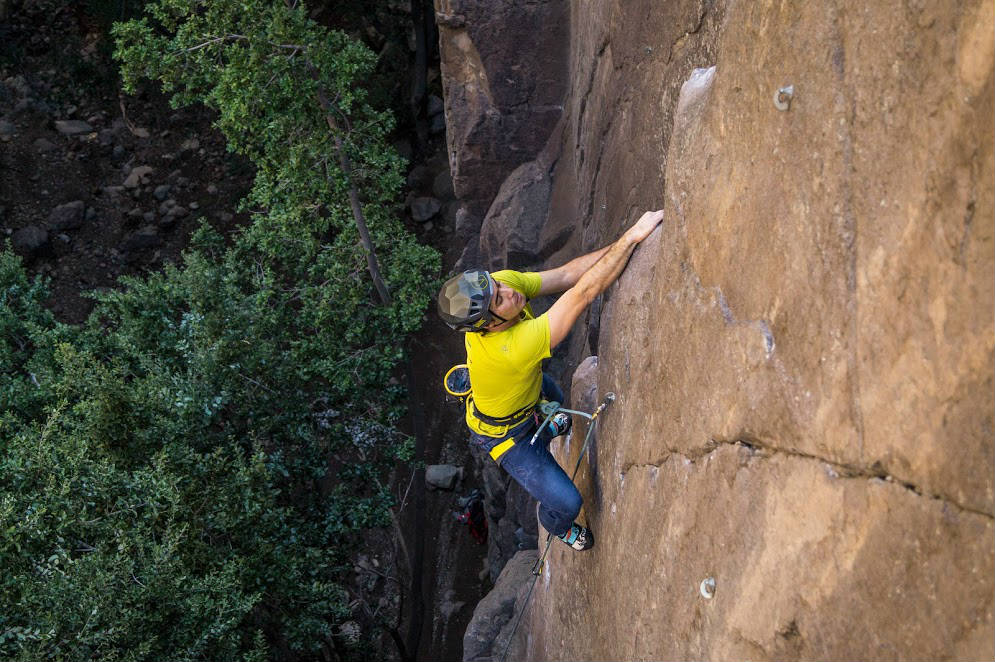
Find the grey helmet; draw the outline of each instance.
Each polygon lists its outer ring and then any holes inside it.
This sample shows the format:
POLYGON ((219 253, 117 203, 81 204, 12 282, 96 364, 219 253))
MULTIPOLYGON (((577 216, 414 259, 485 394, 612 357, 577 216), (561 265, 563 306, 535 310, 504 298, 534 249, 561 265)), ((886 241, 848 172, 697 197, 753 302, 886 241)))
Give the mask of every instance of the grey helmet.
POLYGON ((470 332, 481 332, 496 316, 489 309, 490 303, 495 287, 494 280, 488 272, 483 270, 467 270, 446 281, 438 295, 438 310, 442 319, 453 329, 470 332))

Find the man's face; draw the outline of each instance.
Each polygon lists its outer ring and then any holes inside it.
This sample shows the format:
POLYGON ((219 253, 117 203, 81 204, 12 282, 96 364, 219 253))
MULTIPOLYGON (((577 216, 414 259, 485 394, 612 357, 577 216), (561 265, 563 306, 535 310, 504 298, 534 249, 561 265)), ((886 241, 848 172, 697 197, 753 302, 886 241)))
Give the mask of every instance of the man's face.
MULTIPOLYGON (((496 288, 493 294, 490 306, 490 311, 505 320, 509 320, 516 319, 524 308, 527 302, 523 294, 518 292, 509 286, 494 280, 496 288)), ((500 320, 495 320, 495 323, 500 324, 500 320)))

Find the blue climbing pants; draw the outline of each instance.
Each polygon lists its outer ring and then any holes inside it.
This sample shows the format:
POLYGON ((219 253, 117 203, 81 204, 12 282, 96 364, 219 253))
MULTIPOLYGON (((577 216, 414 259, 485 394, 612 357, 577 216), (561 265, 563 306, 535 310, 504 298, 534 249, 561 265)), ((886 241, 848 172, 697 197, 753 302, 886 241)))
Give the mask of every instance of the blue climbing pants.
MULTIPOLYGON (((582 497, 570 478, 553 457, 548 448, 551 439, 549 426, 545 427, 533 446, 529 443, 545 417, 538 413, 511 429, 505 437, 495 438, 472 433, 470 443, 486 452, 510 437, 514 439, 514 445, 499 458, 500 465, 531 495, 539 501, 539 521, 547 531, 555 535, 563 535, 568 531, 579 513, 583 502, 582 497)), ((542 381, 542 394, 545 399, 563 403, 563 394, 561 389, 551 377, 544 373, 542 381)))

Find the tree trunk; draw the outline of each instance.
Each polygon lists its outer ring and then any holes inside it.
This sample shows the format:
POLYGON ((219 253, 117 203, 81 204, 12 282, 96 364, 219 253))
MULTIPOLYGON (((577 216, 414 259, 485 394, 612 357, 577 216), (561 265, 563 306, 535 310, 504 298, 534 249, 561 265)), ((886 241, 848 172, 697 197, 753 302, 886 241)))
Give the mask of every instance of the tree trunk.
MULTIPOLYGON (((391 296, 381 276, 376 255, 367 227, 356 187, 352 178, 351 163, 340 135, 340 130, 333 114, 333 107, 323 89, 319 86, 317 93, 319 102, 325 114, 326 122, 331 130, 338 154, 340 166, 348 183, 350 204, 363 247, 366 253, 368 268, 383 305, 391 305, 391 296)), ((308 69, 313 77, 317 78, 317 69, 308 61, 308 69)))
MULTIPOLYGON (((383 305, 391 305, 391 297, 388 289, 381 276, 375 251, 367 227, 356 187, 352 177, 351 163, 340 135, 340 131, 334 116, 334 108, 323 88, 319 85, 317 91, 318 101, 325 115, 326 122, 330 128, 339 158, 339 163, 349 187, 349 196, 350 204, 362 245, 366 253, 368 268, 381 301, 383 305)), ((310 60, 305 60, 307 69, 313 80, 319 80, 318 70, 310 60)), ((296 0, 285 0, 285 5, 293 10, 296 6, 296 0)))

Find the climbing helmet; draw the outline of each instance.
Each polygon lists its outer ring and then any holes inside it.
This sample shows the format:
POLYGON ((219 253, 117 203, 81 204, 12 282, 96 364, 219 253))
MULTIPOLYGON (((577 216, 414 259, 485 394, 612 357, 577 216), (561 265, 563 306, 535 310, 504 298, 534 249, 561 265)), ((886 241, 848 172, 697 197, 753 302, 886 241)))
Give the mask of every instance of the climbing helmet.
POLYGON ((449 279, 443 286, 438 297, 438 310, 442 319, 453 329, 470 332, 481 332, 494 318, 489 309, 490 303, 495 287, 494 280, 488 272, 483 270, 467 270, 449 279))

